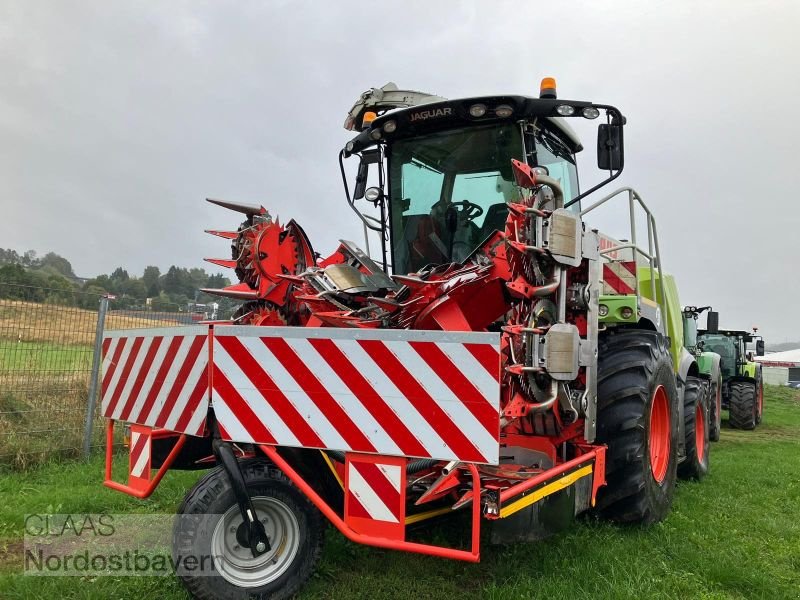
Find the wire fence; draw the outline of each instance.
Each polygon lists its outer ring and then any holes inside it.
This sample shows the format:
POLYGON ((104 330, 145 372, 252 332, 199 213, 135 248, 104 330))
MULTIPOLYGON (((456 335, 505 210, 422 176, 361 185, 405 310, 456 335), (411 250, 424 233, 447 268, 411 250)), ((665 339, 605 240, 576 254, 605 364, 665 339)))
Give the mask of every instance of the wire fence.
MULTIPOLYGON (((99 324, 106 330, 188 325, 200 320, 204 315, 191 314, 177 306, 172 311, 130 310, 115 310, 113 298, 73 291, 0 283, 0 467, 24 468, 41 462, 52 456, 78 455, 85 444, 84 436, 96 337, 99 324), (107 310, 100 311, 101 302, 107 303, 107 310)), ((103 424, 97 403, 92 437, 88 441, 89 447, 103 443, 103 424)))

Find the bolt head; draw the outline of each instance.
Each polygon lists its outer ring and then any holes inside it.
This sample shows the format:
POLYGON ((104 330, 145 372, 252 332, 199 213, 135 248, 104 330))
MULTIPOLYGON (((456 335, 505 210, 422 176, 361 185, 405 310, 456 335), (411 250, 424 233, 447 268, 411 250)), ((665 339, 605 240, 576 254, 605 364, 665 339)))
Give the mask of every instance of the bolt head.
POLYGON ((262 542, 258 542, 258 543, 256 546, 256 550, 259 552, 264 552, 266 549, 266 545, 262 542))

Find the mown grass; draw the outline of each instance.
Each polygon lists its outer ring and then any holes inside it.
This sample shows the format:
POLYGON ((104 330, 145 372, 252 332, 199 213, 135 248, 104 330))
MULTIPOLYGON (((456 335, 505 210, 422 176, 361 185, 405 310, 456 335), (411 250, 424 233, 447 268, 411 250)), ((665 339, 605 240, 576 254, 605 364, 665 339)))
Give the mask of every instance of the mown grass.
MULTIPOLYGON (((523 598, 691 598, 724 599, 800 597, 800 406, 800 393, 788 389, 768 388, 764 421, 755 433, 724 429, 721 441, 712 447, 712 474, 702 483, 680 482, 669 519, 649 529, 620 527, 585 517, 566 532, 543 542, 499 548, 484 547, 481 564, 475 565, 356 546, 329 528, 326 548, 318 572, 301 594, 301 598, 523 598)), ((174 577, 85 578, 59 577, 42 578, 21 576, 20 542, 24 512, 172 512, 199 474, 178 472, 167 477, 151 500, 141 502, 101 487, 102 465, 98 458, 89 463, 51 464, 34 471, 9 475, 0 479, 0 598, 156 598, 163 600, 187 598, 174 577)), ((433 534, 438 539, 456 540, 462 537, 458 522, 440 525, 433 534)))

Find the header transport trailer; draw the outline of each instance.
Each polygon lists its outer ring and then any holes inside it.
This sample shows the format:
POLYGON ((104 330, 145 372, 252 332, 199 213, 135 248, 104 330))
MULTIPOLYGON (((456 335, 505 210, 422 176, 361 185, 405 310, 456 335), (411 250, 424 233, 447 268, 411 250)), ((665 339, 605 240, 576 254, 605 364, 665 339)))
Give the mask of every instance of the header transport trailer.
POLYGON ((323 540, 323 516, 350 540, 368 545, 478 562, 482 527, 493 543, 540 539, 589 509, 617 521, 650 524, 663 519, 670 510, 677 476, 700 478, 708 469, 708 392, 694 352, 684 347, 684 324, 675 281, 662 270, 655 219, 637 192, 628 187, 585 205, 588 196, 619 176, 623 168, 623 114, 611 105, 557 99, 554 80, 544 79, 539 98, 507 95, 450 100, 388 86, 363 93, 348 116, 346 127, 358 132, 339 154, 348 205, 383 242, 375 260, 348 241, 323 259, 294 220, 282 225, 260 206, 211 201, 245 216, 237 230, 208 232, 231 241, 232 258, 208 260, 234 270, 239 283, 213 293, 243 301, 233 320, 190 327, 107 333, 104 345, 102 412, 108 420, 106 485, 139 498, 148 497, 169 469, 212 469, 186 494, 174 526, 174 554, 213 556, 212 573, 177 572, 195 598, 286 597, 296 592, 313 572, 323 540), (461 549, 408 540, 408 527, 460 511, 470 516, 472 544, 461 549), (598 168, 609 172, 604 181, 580 193, 575 156, 583 147, 566 120, 601 117, 597 132, 598 168), (630 241, 620 242, 586 226, 585 217, 597 207, 622 200, 630 241), (126 484, 112 479, 114 426, 121 421, 130 431, 130 461, 126 484), (344 161, 357 160, 355 186, 348 185, 344 161), (647 231, 640 245, 635 216, 644 213, 647 231))

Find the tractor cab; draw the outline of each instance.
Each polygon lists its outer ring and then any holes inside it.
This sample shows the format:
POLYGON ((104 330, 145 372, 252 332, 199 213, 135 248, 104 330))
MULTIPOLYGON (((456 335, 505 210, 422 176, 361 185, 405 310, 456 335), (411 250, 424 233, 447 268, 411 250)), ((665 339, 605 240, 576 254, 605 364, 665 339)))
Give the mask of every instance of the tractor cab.
POLYGON ((617 171, 622 167, 621 127, 611 127, 623 119, 615 109, 586 102, 562 101, 555 98, 555 83, 545 79, 540 98, 520 96, 485 96, 450 101, 424 94, 403 108, 376 102, 372 107, 363 101, 350 113, 349 124, 361 123, 362 132, 347 144, 340 157, 360 156, 360 163, 351 199, 342 165, 342 172, 349 202, 368 228, 378 231, 389 243, 383 247, 385 263, 391 262, 393 273, 398 276, 419 271, 427 266, 463 262, 495 232, 505 227, 509 204, 520 200, 512 169, 512 159, 532 167, 536 173, 556 181, 563 195, 551 209, 565 207, 580 213, 580 194, 575 154, 583 149, 579 139, 563 117, 595 118, 606 108, 608 123, 601 126, 603 168, 617 171), (379 208, 380 218, 365 216, 353 203, 364 198, 379 208), (366 187, 370 172, 377 185, 366 187))

